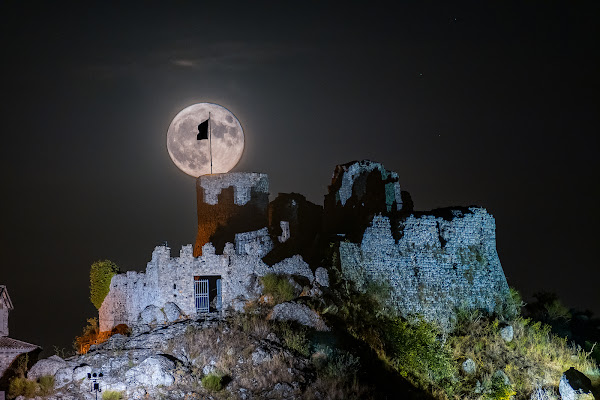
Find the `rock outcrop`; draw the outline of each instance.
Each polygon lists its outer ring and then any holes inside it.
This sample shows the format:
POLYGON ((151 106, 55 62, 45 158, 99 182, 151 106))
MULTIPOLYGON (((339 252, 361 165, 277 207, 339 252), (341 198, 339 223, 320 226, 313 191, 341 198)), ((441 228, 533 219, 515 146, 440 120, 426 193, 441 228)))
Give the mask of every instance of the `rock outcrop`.
POLYGON ((129 337, 115 335, 106 342, 90 348, 89 353, 63 360, 56 356, 37 362, 28 374, 31 379, 48 374, 55 377, 55 392, 44 399, 51 400, 94 400, 96 395, 90 389, 91 382, 87 373, 103 373, 102 378, 98 380, 102 391, 118 391, 127 399, 196 399, 209 398, 211 392, 202 386, 201 377, 210 374, 224 375, 227 381, 224 394, 231 398, 266 398, 278 391, 287 392, 285 398, 301 400, 303 391, 309 383, 306 379, 314 379, 309 360, 287 350, 274 332, 264 332, 271 340, 240 331, 238 326, 232 325, 226 321, 208 320, 201 321, 188 320, 129 337))
POLYGON ((594 396, 592 393, 592 387, 591 380, 581 372, 572 367, 570 369, 564 372, 559 383, 559 390, 562 400, 594 400, 594 396))

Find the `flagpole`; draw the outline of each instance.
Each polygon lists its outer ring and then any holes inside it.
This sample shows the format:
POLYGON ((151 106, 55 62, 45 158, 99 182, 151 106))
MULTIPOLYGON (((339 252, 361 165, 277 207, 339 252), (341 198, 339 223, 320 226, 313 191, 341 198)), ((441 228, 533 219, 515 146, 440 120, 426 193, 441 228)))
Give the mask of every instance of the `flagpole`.
POLYGON ((209 146, 210 156, 211 172, 211 176, 213 172, 212 161, 212 148, 211 144, 212 136, 211 130, 210 115, 210 110, 209 113, 209 146))

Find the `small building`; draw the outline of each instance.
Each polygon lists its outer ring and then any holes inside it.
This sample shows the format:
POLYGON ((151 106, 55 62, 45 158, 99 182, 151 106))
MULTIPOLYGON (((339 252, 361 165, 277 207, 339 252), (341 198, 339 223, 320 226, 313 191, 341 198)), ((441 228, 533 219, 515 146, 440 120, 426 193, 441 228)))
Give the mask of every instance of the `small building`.
MULTIPOLYGON (((13 372, 11 368, 20 355, 32 353, 37 355, 41 349, 39 346, 7 337, 9 333, 8 322, 9 311, 13 310, 13 305, 5 285, 0 285, 0 400, 5 400, 5 392, 8 388, 8 384, 13 372)), ((34 361, 32 356, 30 361, 34 361)))

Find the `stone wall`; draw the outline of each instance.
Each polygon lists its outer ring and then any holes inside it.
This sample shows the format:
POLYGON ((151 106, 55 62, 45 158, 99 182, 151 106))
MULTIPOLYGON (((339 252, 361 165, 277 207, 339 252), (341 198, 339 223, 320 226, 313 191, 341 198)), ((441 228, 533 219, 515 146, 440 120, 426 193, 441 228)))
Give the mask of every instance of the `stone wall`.
POLYGON ((380 214, 387 216, 394 222, 402 216, 409 215, 412 210, 412 201, 408 193, 401 190, 398 173, 386 170, 382 164, 366 160, 362 160, 336 166, 328 192, 324 200, 324 226, 327 233, 334 234, 344 234, 353 241, 358 241, 375 215, 380 214))
POLYGON ((267 216, 269 189, 268 175, 259 173, 227 173, 201 176, 196 180, 197 200, 198 231, 194 249, 194 255, 199 257, 202 253, 202 246, 209 242, 213 243, 217 253, 222 253, 226 242, 234 243, 235 233, 254 231, 267 226, 268 220, 267 216))
POLYGON ((222 309, 242 310, 247 301, 257 299, 260 295, 259 277, 269 273, 284 273, 306 276, 311 282, 315 280, 312 271, 299 255, 269 267, 259 257, 266 249, 259 246, 253 247, 256 251, 247 253, 248 243, 241 241, 245 246, 245 251, 240 251, 230 243, 226 244, 223 254, 216 254, 213 245, 209 243, 203 246, 202 257, 193 257, 192 245, 183 246, 178 257, 170 257, 170 248, 163 246, 156 247, 152 254, 152 259, 147 265, 145 272, 132 272, 115 275, 112 279, 109 292, 99 310, 100 331, 109 331, 119 323, 132 327, 140 324, 140 313, 150 305, 163 310, 168 303, 176 304, 185 316, 192 317, 196 315, 194 292, 194 276, 220 276, 222 309))
POLYGON ((509 289, 496 250, 494 218, 484 209, 472 207, 465 210, 449 210, 450 219, 431 215, 410 216, 403 220, 398 229, 399 240, 395 240, 389 218, 379 215, 374 217, 372 223, 365 231, 361 243, 341 242, 339 247, 341 267, 344 275, 356 283, 359 290, 365 290, 371 281, 391 285, 391 296, 389 305, 404 317, 420 314, 428 321, 434 321, 447 330, 452 326, 456 308, 482 309, 490 313, 505 304, 509 289))

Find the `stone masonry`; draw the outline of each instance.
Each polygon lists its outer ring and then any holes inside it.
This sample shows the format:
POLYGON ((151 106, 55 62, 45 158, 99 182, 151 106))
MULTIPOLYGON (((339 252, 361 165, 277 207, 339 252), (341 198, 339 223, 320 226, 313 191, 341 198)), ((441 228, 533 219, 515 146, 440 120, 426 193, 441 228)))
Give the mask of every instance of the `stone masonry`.
POLYGON ((203 247, 202 257, 193 257, 192 245, 183 246, 178 257, 170 257, 170 248, 163 246, 156 247, 152 254, 152 259, 147 265, 145 272, 128 271, 127 273, 115 275, 112 279, 109 292, 99 310, 100 331, 108 331, 120 324, 135 326, 140 324, 140 314, 148 307, 155 307, 166 312, 170 304, 175 304, 182 312, 182 317, 191 317, 196 315, 194 276, 221 276, 221 310, 242 310, 247 301, 256 299, 260 296, 259 277, 269 273, 303 275, 312 282, 315 278, 307 263, 299 256, 292 257, 272 266, 266 265, 257 254, 247 254, 237 251, 231 243, 226 245, 224 254, 216 254, 213 245, 209 243, 203 247))
POLYGON ((226 173, 200 176, 196 181, 197 201, 198 231, 194 251, 194 256, 201 256, 202 246, 211 241, 218 254, 222 252, 226 242, 233 243, 236 233, 256 231, 269 225, 267 213, 269 200, 269 182, 266 174, 256 173, 226 173))
POLYGON ((389 218, 379 215, 374 217, 371 226, 365 230, 361 243, 341 242, 339 249, 342 272, 349 279, 355 282, 359 290, 366 290, 369 283, 379 283, 391 287, 389 305, 394 312, 406 317, 421 315, 428 321, 436 322, 444 330, 451 329, 457 308, 480 309, 490 313, 499 310, 505 303, 509 289, 497 253, 495 243, 495 220, 485 209, 472 207, 466 212, 455 210, 455 217, 449 220, 431 215, 409 216, 399 228, 401 237, 397 242, 393 236, 389 218))

